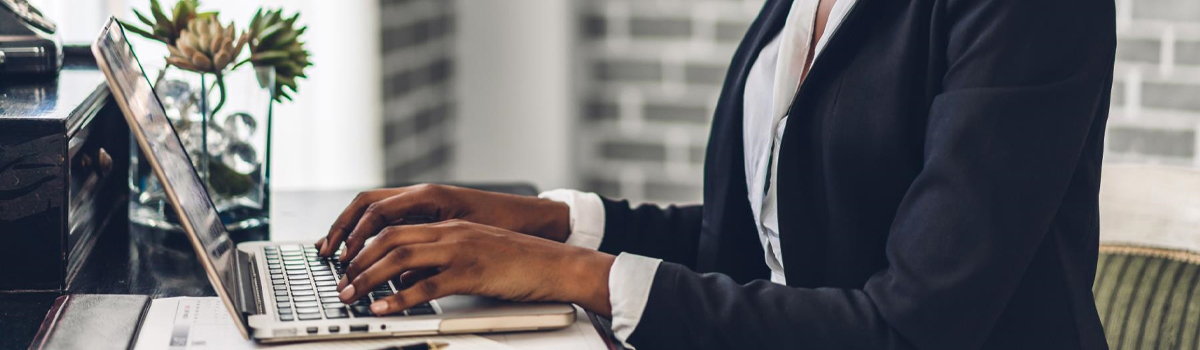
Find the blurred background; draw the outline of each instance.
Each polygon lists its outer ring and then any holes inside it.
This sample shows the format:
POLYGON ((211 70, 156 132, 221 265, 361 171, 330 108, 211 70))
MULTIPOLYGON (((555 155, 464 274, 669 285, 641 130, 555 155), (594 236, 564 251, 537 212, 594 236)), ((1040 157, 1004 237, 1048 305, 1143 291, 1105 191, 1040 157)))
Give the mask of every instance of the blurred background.
MULTIPOLYGON (((701 191, 703 153, 711 114, 732 53, 761 6, 762 0, 203 0, 201 10, 221 10, 221 19, 245 24, 260 5, 301 13, 300 21, 310 27, 306 35, 314 64, 294 101, 276 106, 273 186, 277 188, 364 188, 415 181, 531 181, 543 189, 564 187, 595 191, 605 195, 654 202, 699 202, 701 191)), ((1200 0, 1117 0, 1119 43, 1105 161, 1113 163, 1150 163, 1199 168, 1197 132, 1200 128, 1200 0)), ((132 21, 132 8, 146 9, 150 0, 29 0, 58 22, 67 43, 89 43, 110 13, 132 21)), ((162 65, 160 45, 135 43, 146 65, 162 65)))

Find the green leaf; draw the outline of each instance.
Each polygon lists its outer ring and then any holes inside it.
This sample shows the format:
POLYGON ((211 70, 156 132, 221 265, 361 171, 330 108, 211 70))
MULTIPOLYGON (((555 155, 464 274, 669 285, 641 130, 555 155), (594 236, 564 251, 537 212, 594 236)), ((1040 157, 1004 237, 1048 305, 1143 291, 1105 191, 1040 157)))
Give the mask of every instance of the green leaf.
POLYGON ((270 43, 274 42, 275 37, 279 35, 288 28, 282 23, 274 23, 266 28, 263 32, 259 37, 260 42, 259 43, 260 46, 272 47, 270 43))
POLYGON ((121 23, 125 30, 149 39, 154 40, 160 40, 159 38, 152 34, 148 31, 134 26, 128 23, 122 22, 121 23))
POLYGON ((261 6, 255 13, 252 18, 250 23, 248 29, 253 37, 257 37, 258 33, 261 30, 262 10, 261 6))
POLYGON ((137 10, 133 8, 133 11, 136 17, 143 23, 148 26, 152 27, 156 24, 155 23, 137 10))
POLYGON ((175 28, 169 19, 164 14, 158 1, 156 0, 151 0, 151 10, 152 14, 159 26, 163 27, 167 30, 172 31, 177 31, 182 28, 175 28))

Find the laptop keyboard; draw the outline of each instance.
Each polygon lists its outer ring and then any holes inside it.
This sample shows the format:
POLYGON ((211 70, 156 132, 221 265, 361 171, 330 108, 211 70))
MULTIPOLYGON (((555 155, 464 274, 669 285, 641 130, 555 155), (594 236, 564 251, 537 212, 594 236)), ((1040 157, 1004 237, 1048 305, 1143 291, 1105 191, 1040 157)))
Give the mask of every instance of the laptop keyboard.
MULTIPOLYGON (((336 257, 340 255, 341 249, 329 258, 318 257, 316 248, 310 245, 283 245, 264 247, 263 252, 267 262, 279 321, 334 319, 377 317, 369 311, 370 304, 376 300, 392 295, 407 286, 399 277, 378 286, 365 296, 347 305, 341 302, 338 297, 337 284, 342 277, 345 267, 336 257)), ((437 313, 430 303, 425 303, 400 313, 391 314, 386 316, 409 316, 432 315, 437 313)))

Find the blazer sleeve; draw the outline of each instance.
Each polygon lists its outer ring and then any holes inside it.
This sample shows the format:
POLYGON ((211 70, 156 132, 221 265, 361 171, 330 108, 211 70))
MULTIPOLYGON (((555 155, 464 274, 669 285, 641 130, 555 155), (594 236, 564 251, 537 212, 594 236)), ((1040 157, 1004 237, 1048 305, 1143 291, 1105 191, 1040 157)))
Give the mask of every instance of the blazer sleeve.
POLYGON ((659 266, 644 313, 629 342, 640 349, 677 348, 704 349, 806 347, 820 349, 979 349, 1006 305, 1051 225, 1093 127, 1101 127, 1111 82, 1115 44, 1114 3, 1108 0, 949 0, 940 10, 945 17, 946 69, 940 94, 931 102, 922 168, 897 209, 885 248, 888 266, 869 278, 862 289, 796 288, 759 281, 741 285, 721 274, 697 274, 680 265, 664 263, 659 266))
POLYGON ((699 247, 699 242, 702 212, 702 206, 677 206, 673 205, 663 208, 650 204, 643 204, 633 208, 627 200, 619 201, 601 197, 604 204, 605 216, 605 230, 599 251, 615 255, 625 252, 656 258, 694 268, 699 247))

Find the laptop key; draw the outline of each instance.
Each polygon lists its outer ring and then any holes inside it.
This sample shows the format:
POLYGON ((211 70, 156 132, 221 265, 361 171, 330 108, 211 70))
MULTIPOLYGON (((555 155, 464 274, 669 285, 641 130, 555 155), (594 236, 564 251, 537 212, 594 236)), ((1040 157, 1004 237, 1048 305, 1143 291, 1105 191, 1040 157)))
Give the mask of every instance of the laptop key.
POLYGON ((410 315, 416 316, 423 315, 432 315, 436 314, 435 310, 427 303, 425 304, 419 305, 406 311, 410 315))
POLYGON ((351 305, 350 310, 353 315, 360 317, 370 317, 375 315, 371 313, 369 306, 365 305, 351 305))
POLYGON ((315 281, 332 281, 334 280, 333 276, 327 274, 323 274, 321 275, 317 275, 313 277, 314 282, 315 281))
POLYGON ((312 274, 314 276, 328 276, 332 274, 330 271, 326 270, 322 271, 313 271, 312 274))
POLYGON ((297 296, 292 299, 297 302, 316 301, 318 297, 312 296, 297 296))
POLYGON ((279 315, 280 320, 283 321, 292 321, 294 320, 294 316, 291 314, 281 314, 283 315, 279 315))
POLYGON ((322 291, 317 293, 318 296, 323 297, 336 297, 340 294, 339 293, 335 291, 322 291))
POLYGON ((296 312, 300 314, 313 313, 319 313, 320 309, 316 307, 297 307, 296 312))
POLYGON ((286 302, 286 301, 284 302, 277 302, 277 308, 281 309, 290 307, 290 302, 286 302))
POLYGON ((314 307, 318 306, 318 303, 314 301, 309 301, 311 302, 296 302, 295 305, 297 308, 314 307))
POLYGON ((275 294, 275 296, 280 297, 284 297, 288 296, 288 292, 286 291, 276 291, 275 294))
POLYGON ((290 314, 293 312, 292 308, 288 307, 289 308, 279 308, 278 313, 282 315, 283 314, 290 314))
POLYGON ((308 284, 303 284, 305 285, 292 285, 291 288, 293 291, 298 290, 312 290, 312 286, 308 284))
MULTIPOLYGON (((288 302, 289 300, 289 299, 286 295, 284 296, 277 296, 276 299, 277 302, 288 302)), ((297 301, 299 301, 299 300, 297 297, 297 301)))
POLYGON ((330 303, 324 303, 323 306, 325 309, 340 308, 344 308, 346 305, 339 302, 334 302, 330 303))
POLYGON ((292 295, 297 296, 309 296, 314 295, 314 292, 310 290, 298 290, 292 292, 292 295))
POLYGON ((322 292, 335 292, 336 290, 336 285, 330 284, 322 285, 318 282, 316 289, 317 291, 322 292))
POLYGON ((340 302, 340 299, 337 297, 323 297, 319 300, 323 303, 329 303, 340 302))
POLYGON ((320 319, 322 318, 321 314, 317 313, 313 314, 298 314, 298 318, 301 320, 315 320, 320 319))
POLYGON ((349 315, 345 309, 337 308, 331 308, 326 310, 325 314, 327 318, 335 319, 336 318, 348 318, 349 315))

